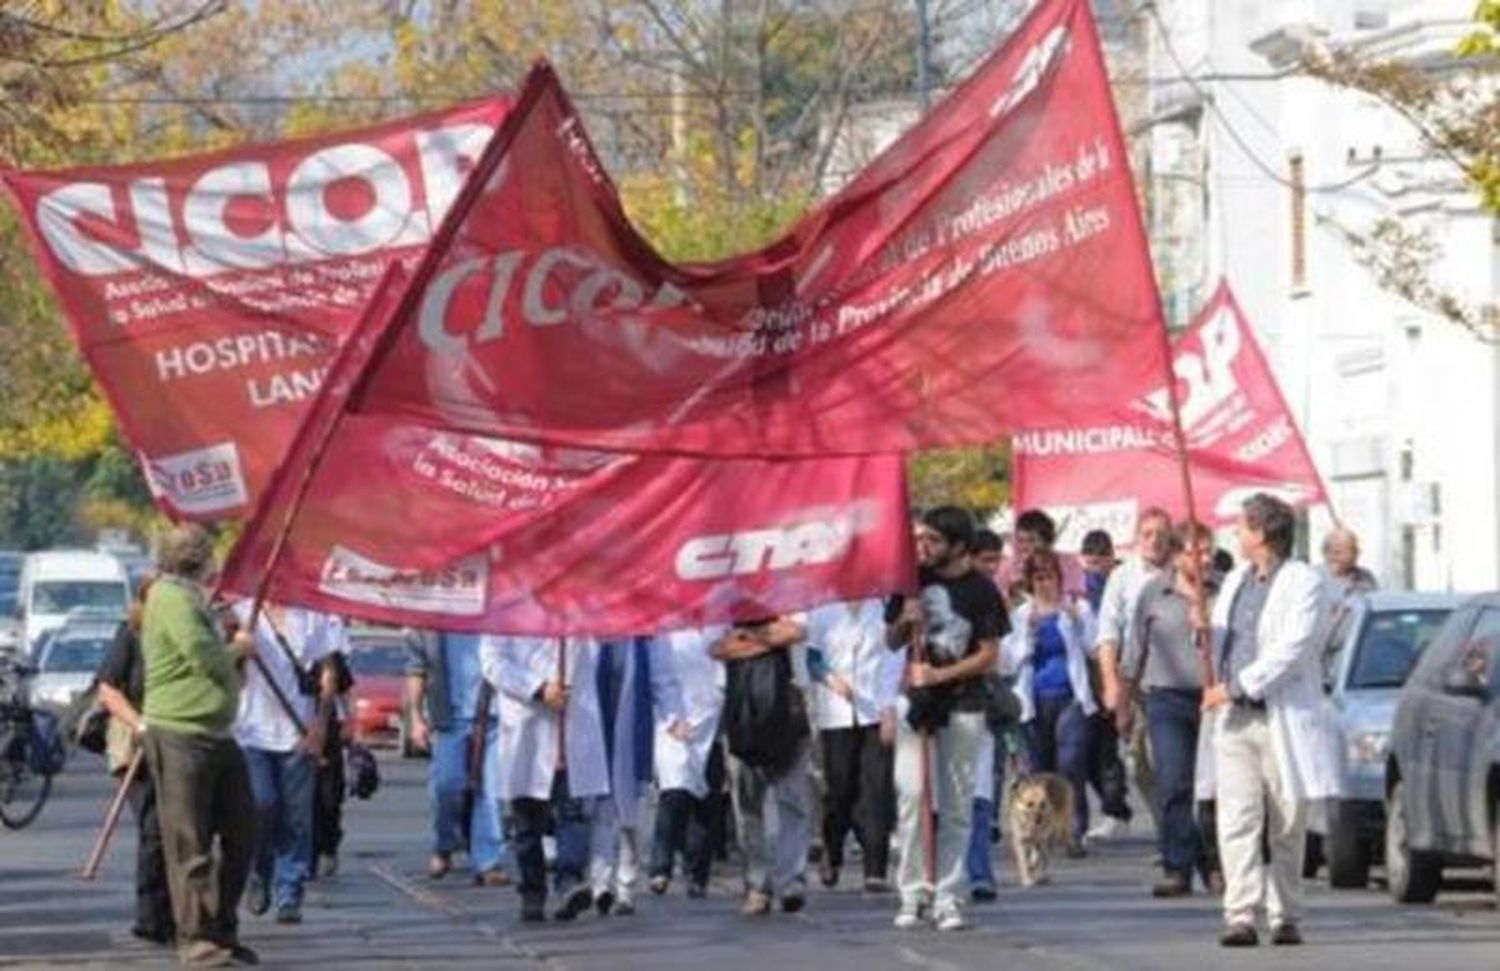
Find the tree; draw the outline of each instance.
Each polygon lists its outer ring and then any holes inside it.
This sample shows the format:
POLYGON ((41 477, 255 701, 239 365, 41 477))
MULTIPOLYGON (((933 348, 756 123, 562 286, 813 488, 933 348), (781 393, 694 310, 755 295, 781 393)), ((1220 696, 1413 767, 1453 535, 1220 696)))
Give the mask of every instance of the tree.
MULTIPOLYGON (((1411 63, 1369 60, 1350 50, 1310 51, 1303 59, 1304 69, 1314 77, 1372 95, 1407 120, 1435 154, 1452 162, 1477 193, 1485 209, 1500 215, 1500 92, 1493 80, 1500 26, 1500 0, 1480 0, 1475 11, 1476 30, 1461 42, 1454 54, 1471 70, 1438 72, 1411 63)), ((1395 219, 1383 219, 1367 232, 1337 224, 1331 224, 1382 287, 1468 330, 1486 342, 1500 342, 1500 324, 1492 307, 1478 306, 1447 291, 1433 279, 1430 269, 1440 253, 1439 242, 1424 231, 1414 230, 1395 219)))

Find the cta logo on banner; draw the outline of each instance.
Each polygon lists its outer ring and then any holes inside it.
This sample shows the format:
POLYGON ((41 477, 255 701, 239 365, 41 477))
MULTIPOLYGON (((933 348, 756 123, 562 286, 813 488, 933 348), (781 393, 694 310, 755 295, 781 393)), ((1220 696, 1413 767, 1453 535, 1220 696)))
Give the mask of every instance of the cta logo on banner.
MULTIPOLYGON (((1245 497, 1263 491, 1272 493, 1299 507, 1327 501, 1322 482, 1252 330, 1227 285, 1223 284, 1176 345, 1173 361, 1198 516, 1211 523, 1233 522, 1245 497)), ((1089 528, 1105 528, 1119 541, 1133 535, 1139 511, 1157 505, 1179 515, 1186 514, 1167 389, 1160 388, 1135 401, 1100 404, 1092 425, 1022 433, 1013 437, 1014 501, 1018 508, 1042 507, 1065 524, 1058 546, 1073 550, 1089 528)))
POLYGON ((46 172, 0 171, 22 215, 39 265, 59 300, 86 361, 109 401, 125 436, 141 457, 160 507, 175 518, 215 519, 243 515, 283 457, 336 352, 390 262, 415 258, 430 238, 510 104, 497 98, 340 134, 126 166, 46 172), (229 468, 233 476, 207 481, 229 468))

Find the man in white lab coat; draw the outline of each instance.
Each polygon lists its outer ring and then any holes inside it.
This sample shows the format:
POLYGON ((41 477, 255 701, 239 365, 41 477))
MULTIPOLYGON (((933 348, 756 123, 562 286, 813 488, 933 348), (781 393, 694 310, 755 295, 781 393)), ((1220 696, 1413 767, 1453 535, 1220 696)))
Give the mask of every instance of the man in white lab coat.
POLYGON ((655 895, 667 892, 677 854, 683 855, 688 897, 700 898, 706 895, 715 840, 723 814, 724 759, 721 746, 717 742, 724 701, 724 666, 711 656, 711 646, 725 634, 723 626, 678 631, 658 636, 652 644, 654 671, 670 681, 673 703, 656 709, 653 758, 659 795, 650 864, 650 888, 655 895))
POLYGON ((1226 947, 1249 947, 1258 944, 1255 917, 1264 905, 1275 945, 1300 945, 1301 876, 1308 809, 1313 801, 1337 795, 1340 781, 1337 737, 1323 689, 1317 640, 1322 602, 1322 583, 1312 567, 1290 559, 1295 531, 1294 513, 1286 503, 1262 492, 1245 502, 1236 528, 1245 564, 1226 579, 1212 614, 1218 682, 1204 692, 1204 707, 1214 714, 1218 839, 1226 886, 1223 903, 1226 928, 1219 941, 1226 947), (1270 851, 1269 865, 1263 860, 1263 834, 1270 851))
POLYGON ((563 901, 553 917, 570 921, 590 906, 592 894, 585 878, 589 849, 588 825, 599 798, 610 791, 596 679, 599 646, 592 638, 540 638, 486 636, 481 643, 481 670, 500 695, 499 798, 509 803, 514 829, 513 850, 519 872, 523 922, 545 920, 546 864, 541 840, 550 816, 557 842, 553 887, 563 901))

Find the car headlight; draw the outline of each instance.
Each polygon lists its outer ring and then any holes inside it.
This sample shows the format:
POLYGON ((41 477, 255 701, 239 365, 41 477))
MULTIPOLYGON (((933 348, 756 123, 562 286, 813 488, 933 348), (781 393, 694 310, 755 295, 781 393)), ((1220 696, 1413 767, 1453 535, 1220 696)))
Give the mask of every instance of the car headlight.
POLYGON ((1389 731, 1371 731, 1353 735, 1348 742, 1348 756, 1351 762, 1370 764, 1379 764, 1384 762, 1389 750, 1389 731))

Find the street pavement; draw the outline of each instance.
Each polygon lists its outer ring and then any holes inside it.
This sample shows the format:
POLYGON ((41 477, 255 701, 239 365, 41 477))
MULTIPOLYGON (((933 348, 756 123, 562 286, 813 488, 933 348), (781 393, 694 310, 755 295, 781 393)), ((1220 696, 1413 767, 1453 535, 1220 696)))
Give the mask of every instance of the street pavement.
MULTIPOLYGON (((1446 891, 1432 907, 1397 907, 1379 890, 1333 893, 1320 883, 1311 888, 1305 947, 1229 952, 1216 946, 1217 911, 1206 896, 1162 903, 1149 898, 1151 844, 1140 822, 1128 838, 1097 846, 1088 860, 1060 863, 1051 887, 1022 891, 1002 855, 1000 900, 969 909, 974 928, 950 935, 892 929, 893 898, 871 898, 854 889, 813 890, 804 913, 749 919, 739 916, 733 868, 721 865, 707 900, 687 900, 680 882, 662 899, 641 891, 637 916, 625 918, 586 916, 572 924, 519 925, 515 891, 477 888, 457 873, 437 882, 423 876, 426 848, 425 762, 403 761, 381 752, 382 788, 372 801, 349 802, 341 872, 310 887, 303 926, 283 928, 267 918, 242 917, 242 940, 259 950, 265 967, 351 968, 760 969, 764 971, 1009 968, 1031 971, 1106 969, 1398 969, 1402 971, 1500 968, 1500 921, 1487 883, 1473 881, 1446 891)), ((89 884, 78 877, 112 790, 95 757, 78 752, 39 819, 23 832, 0 831, 0 967, 170 968, 172 954, 131 939, 134 828, 128 814, 99 879, 89 884)))

